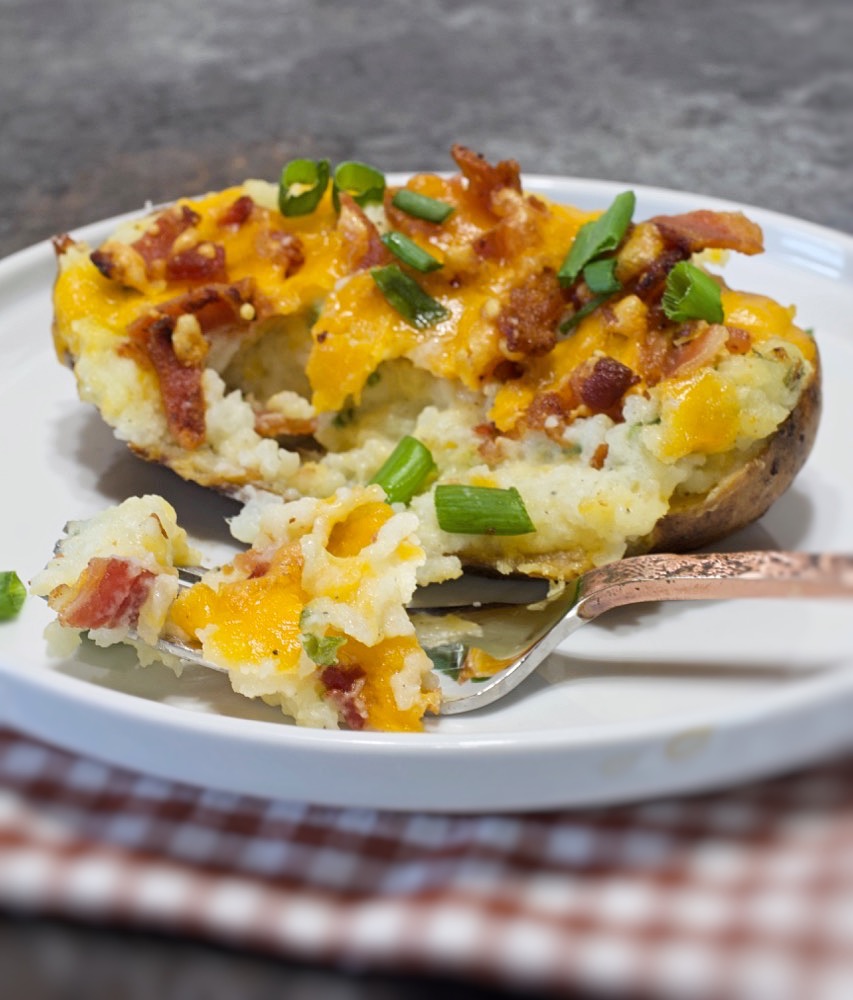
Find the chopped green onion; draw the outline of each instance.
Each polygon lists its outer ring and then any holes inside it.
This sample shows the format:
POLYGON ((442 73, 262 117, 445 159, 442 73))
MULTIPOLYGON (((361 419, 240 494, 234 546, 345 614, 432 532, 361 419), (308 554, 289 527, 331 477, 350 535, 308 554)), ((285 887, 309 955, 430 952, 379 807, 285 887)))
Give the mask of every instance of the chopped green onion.
POLYGON ((0 621, 14 618, 20 611, 26 598, 26 588, 15 571, 1 571, 0 576, 0 621))
POLYGON ((329 160, 296 159, 289 162, 282 170, 279 187, 279 209, 284 216, 297 216, 309 214, 317 207, 328 185, 330 173, 329 160))
POLYGON ((301 637, 303 647, 308 657, 315 663, 321 666, 330 666, 336 663, 337 657, 337 649, 347 641, 346 636, 318 636, 312 633, 303 633, 301 637))
POLYGON ((561 333, 565 333, 569 332, 585 318, 606 301, 611 296, 608 294, 599 294, 587 302, 572 315, 561 323, 559 328, 561 333))
POLYGON ((345 161, 337 165, 334 173, 333 188, 333 203, 336 210, 340 208, 339 197, 341 192, 347 193, 361 206, 382 201, 385 189, 385 178, 383 173, 368 164, 357 161, 345 161))
POLYGON ((420 329, 426 328, 450 316, 449 311, 439 302, 426 293, 415 280, 407 275, 395 264, 371 269, 371 275, 385 298, 409 323, 420 329))
POLYGON ((446 202, 403 188, 395 193, 392 199, 392 205, 411 216, 435 223, 440 223, 446 220, 454 211, 454 206, 446 202))
POLYGON ((712 277, 688 261, 683 261, 674 266, 668 275, 662 300, 663 310, 669 319, 678 322, 694 319, 703 319, 710 323, 722 323, 724 316, 720 287, 712 277))
POLYGON ((441 262, 404 234, 396 231, 390 231, 381 236, 382 243, 402 261, 422 273, 427 273, 439 269, 443 266, 441 262))
POLYGON ((400 502, 407 503, 420 488, 436 467, 429 449, 417 439, 411 436, 406 436, 401 440, 370 482, 379 484, 384 490, 389 503, 400 502))
POLYGON ((514 486, 507 489, 459 484, 441 484, 435 487, 435 507, 439 525, 445 531, 452 533, 504 535, 517 535, 536 531, 519 492, 514 486))
POLYGON ((558 272, 559 281, 564 288, 573 283, 586 265, 603 254, 617 249, 628 229, 635 206, 635 196, 633 191, 626 191, 617 196, 607 210, 596 219, 586 223, 578 230, 575 239, 558 272))
POLYGON ((615 274, 617 262, 615 258, 604 258, 587 264, 583 269, 582 274, 585 281, 591 292, 598 294, 610 295, 620 290, 621 284, 615 274))

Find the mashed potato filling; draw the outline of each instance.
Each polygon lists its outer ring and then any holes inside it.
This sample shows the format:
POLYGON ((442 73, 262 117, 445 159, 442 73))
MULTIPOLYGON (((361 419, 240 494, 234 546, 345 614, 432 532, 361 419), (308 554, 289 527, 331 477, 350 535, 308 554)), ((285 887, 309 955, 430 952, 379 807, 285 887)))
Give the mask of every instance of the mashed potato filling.
POLYGON ((58 616, 58 630, 78 636, 84 631, 103 645, 128 641, 146 663, 156 658, 175 666, 174 658, 155 649, 158 638, 176 639, 195 647, 208 662, 227 671, 236 692, 265 699, 302 725, 418 731, 425 713, 438 707, 431 661, 418 642, 405 606, 416 586, 416 570, 426 557, 415 533, 416 521, 412 513, 394 513, 379 486, 341 489, 330 498, 256 504, 243 511, 234 530, 251 546, 188 588, 179 589, 177 567, 197 558, 169 503, 156 495, 131 499, 71 528, 54 558, 32 583, 33 592, 47 597, 58 616))

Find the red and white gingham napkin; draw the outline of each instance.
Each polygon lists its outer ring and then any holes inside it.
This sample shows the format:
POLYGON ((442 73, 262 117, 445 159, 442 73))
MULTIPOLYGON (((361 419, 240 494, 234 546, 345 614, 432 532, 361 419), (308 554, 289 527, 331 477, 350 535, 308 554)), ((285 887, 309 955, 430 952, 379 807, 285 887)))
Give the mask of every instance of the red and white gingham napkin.
POLYGON ((314 962, 407 972, 415 970, 543 991, 658 997, 843 1000, 853 997, 853 758, 724 794, 591 811, 516 815, 448 816, 329 808, 235 796, 133 774, 60 751, 8 730, 0 730, 0 907, 191 935, 314 962))

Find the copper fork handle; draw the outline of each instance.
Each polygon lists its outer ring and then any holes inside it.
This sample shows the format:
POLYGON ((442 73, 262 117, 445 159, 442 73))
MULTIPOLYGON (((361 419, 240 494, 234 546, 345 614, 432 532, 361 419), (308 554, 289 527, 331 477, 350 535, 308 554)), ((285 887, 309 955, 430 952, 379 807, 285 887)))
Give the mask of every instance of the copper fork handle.
POLYGON ((584 575, 580 583, 575 611, 578 617, 589 620, 618 606, 651 601, 762 597, 853 597, 853 554, 819 554, 773 551, 747 551, 743 552, 686 555, 656 554, 628 558, 596 569, 584 575))

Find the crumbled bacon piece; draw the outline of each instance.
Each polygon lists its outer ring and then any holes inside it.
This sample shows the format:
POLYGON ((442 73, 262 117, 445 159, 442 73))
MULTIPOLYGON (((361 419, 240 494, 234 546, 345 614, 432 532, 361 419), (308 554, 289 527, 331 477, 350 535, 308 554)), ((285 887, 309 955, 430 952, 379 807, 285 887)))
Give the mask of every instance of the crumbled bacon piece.
POLYGON ((556 391, 545 391, 537 394, 527 409, 525 416, 525 422, 531 429, 546 430, 558 428, 562 431, 568 418, 573 404, 556 391))
POLYGON ((609 453, 609 446, 607 442, 603 442, 597 446, 590 459, 590 467, 596 470, 601 470, 603 467, 609 453))
POLYGON ((165 262, 165 276, 168 281, 193 282, 224 282, 227 278, 225 251, 223 245, 204 242, 168 256, 165 262))
POLYGON ((343 192, 340 196, 340 211, 337 226, 345 245, 348 265, 351 272, 385 264, 392 260, 392 255, 382 242, 377 228, 362 209, 349 194, 343 192))
POLYGON ((640 381, 639 376, 628 367, 612 357, 604 356, 590 361, 581 366, 572 374, 572 381, 581 400, 593 413, 613 413, 627 390, 640 381))
POLYGON ((51 595, 51 605, 57 612, 60 623, 71 628, 88 629, 134 627, 137 623, 139 611, 149 595, 156 580, 155 574, 128 560, 111 557, 92 557, 77 582, 68 587, 60 588, 51 595))
POLYGON ((494 165, 490 164, 483 156, 460 144, 454 144, 451 149, 451 154, 467 181, 469 192, 485 210, 495 211, 495 196, 500 190, 509 189, 521 193, 520 165, 514 160, 501 161, 494 165))
POLYGON ((60 257, 70 249, 76 245, 76 241, 67 233, 64 233, 53 236, 52 243, 56 256, 60 257))
POLYGON ((364 687, 365 673, 359 665, 346 667, 338 665, 324 667, 320 679, 327 691, 329 697, 335 704, 343 721, 351 730, 362 730, 367 722, 367 716, 361 693, 364 687))
POLYGON ((178 359, 172 344, 173 320, 168 316, 156 316, 153 320, 140 327, 134 333, 157 374, 168 426, 171 433, 181 447, 190 450, 198 448, 204 441, 206 429, 205 418, 205 406, 201 382, 202 368, 197 365, 185 365, 178 359))
POLYGON ((763 235, 760 227, 740 212, 717 212, 709 210, 698 210, 678 215, 654 217, 649 221, 656 225, 666 241, 681 248, 690 254, 710 248, 732 250, 749 255, 760 253, 763 249, 763 235))
POLYGON ((696 321, 687 326, 685 333, 673 343, 664 363, 664 376, 685 375, 712 364, 716 357, 726 346, 729 339, 729 330, 721 324, 709 324, 703 321, 696 321))
POLYGON ((175 205, 159 213, 154 221, 139 238, 130 245, 143 257, 150 273, 155 262, 164 261, 171 251, 176 240, 185 231, 198 224, 200 216, 186 205, 175 205))
POLYGON ((557 326, 565 306, 555 271, 549 267, 540 272, 529 276, 524 283, 511 290, 508 303, 502 309, 497 319, 497 326, 509 352, 532 356, 542 355, 553 349, 557 339, 557 326))
POLYGON ((250 305, 253 318, 256 312, 252 303, 252 284, 248 279, 233 285, 211 285, 193 290, 159 305, 133 322, 128 329, 130 342, 141 349, 157 374, 169 431, 181 447, 191 450, 199 447, 205 439, 205 405, 201 383, 202 369, 199 363, 187 363, 179 357, 172 342, 172 337, 179 318, 186 315, 194 315, 203 334, 222 333, 244 329, 250 321, 243 318, 241 311, 244 305, 250 305))
POLYGON ((272 260, 282 271, 285 277, 289 277, 296 273, 302 266, 305 259, 303 246, 302 242, 297 235, 280 230, 268 229, 258 234, 256 242, 256 249, 260 255, 272 260))
POLYGON ((252 214, 255 204, 252 198, 247 195, 243 195, 238 198, 219 215, 218 220, 219 227, 238 229, 248 221, 252 214))

